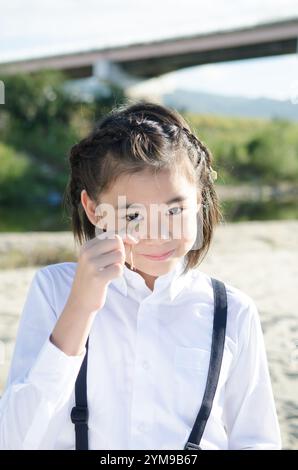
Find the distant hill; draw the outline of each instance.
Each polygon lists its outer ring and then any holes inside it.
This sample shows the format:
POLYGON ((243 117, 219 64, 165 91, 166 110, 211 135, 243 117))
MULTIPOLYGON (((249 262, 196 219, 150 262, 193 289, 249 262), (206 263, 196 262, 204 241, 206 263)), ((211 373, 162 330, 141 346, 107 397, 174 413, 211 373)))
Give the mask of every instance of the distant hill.
POLYGON ((298 121, 298 104, 294 104, 289 101, 281 101, 265 98, 259 98, 253 99, 242 97, 232 97, 207 93, 197 92, 177 88, 174 92, 162 95, 163 104, 177 108, 178 110, 206 114, 212 114, 242 117, 277 118, 281 118, 293 121, 298 121))

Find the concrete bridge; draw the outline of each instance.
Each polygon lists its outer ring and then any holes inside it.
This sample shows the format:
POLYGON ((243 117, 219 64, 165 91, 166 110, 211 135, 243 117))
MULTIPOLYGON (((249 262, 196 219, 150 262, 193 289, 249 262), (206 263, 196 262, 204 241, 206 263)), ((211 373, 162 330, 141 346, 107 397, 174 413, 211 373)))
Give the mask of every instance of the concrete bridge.
POLYGON ((276 22, 260 23, 236 29, 222 30, 184 37, 176 37, 168 39, 92 50, 10 62, 0 64, 0 73, 33 72, 46 68, 63 70, 71 79, 95 76, 103 80, 107 79, 124 87, 128 88, 144 80, 184 68, 192 66, 244 59, 287 54, 298 52, 298 17, 276 22))

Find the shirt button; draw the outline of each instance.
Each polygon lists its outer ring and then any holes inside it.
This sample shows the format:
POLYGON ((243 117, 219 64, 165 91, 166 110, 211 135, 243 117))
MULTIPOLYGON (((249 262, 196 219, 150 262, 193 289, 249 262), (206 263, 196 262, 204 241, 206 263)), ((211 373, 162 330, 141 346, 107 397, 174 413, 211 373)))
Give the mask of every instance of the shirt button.
POLYGON ((142 365, 143 369, 148 370, 150 367, 150 365, 148 361, 146 360, 145 359, 142 363, 142 365))

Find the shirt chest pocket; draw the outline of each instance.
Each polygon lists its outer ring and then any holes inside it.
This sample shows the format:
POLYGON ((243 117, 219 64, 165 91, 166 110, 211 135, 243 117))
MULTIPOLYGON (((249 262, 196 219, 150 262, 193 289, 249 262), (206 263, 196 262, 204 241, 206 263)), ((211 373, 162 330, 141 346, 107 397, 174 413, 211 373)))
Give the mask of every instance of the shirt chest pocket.
POLYGON ((176 371, 182 369, 182 370, 186 369, 190 369, 194 373, 199 373, 203 374, 208 368, 209 364, 210 352, 206 350, 198 348, 193 348, 178 346, 177 345, 175 349, 175 353, 174 362, 176 371))
MULTIPOLYGON (((176 408, 179 415, 191 428, 201 405, 206 385, 210 359, 210 351, 201 348, 176 346, 174 358, 174 365, 175 383, 174 398, 176 402, 176 408)), ((218 386, 219 388, 227 373, 231 360, 231 352, 225 347, 221 370, 221 374, 218 386)))

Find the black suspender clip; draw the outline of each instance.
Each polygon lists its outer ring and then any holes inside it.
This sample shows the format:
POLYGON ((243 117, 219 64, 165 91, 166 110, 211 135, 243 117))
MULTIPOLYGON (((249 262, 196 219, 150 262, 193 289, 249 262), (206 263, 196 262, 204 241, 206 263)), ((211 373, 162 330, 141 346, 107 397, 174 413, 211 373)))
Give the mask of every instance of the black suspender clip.
POLYGON ((188 441, 185 445, 184 448, 184 450, 202 450, 200 446, 194 443, 188 441))
POLYGON ((79 406, 75 406, 72 408, 71 415, 71 420, 73 424, 86 424, 88 423, 89 413, 88 408, 79 406))

